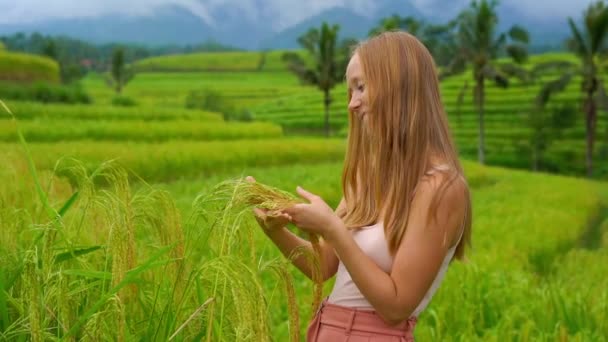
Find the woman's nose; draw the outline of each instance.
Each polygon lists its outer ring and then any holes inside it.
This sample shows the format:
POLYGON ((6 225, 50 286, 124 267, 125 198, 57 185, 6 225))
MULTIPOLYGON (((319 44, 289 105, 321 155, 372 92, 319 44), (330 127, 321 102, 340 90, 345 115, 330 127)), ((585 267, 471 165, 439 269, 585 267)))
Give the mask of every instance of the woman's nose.
POLYGON ((350 111, 354 111, 361 106, 361 101, 357 98, 353 97, 349 103, 348 107, 350 111))

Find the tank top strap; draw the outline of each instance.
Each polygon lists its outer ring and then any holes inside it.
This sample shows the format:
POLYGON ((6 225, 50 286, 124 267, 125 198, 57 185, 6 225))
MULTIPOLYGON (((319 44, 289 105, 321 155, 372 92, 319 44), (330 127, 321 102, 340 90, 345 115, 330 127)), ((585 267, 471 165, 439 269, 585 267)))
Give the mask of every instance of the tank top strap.
POLYGON ((440 164, 438 165, 432 166, 429 170, 424 173, 427 175, 431 175, 438 171, 446 171, 450 169, 450 166, 447 164, 440 164))

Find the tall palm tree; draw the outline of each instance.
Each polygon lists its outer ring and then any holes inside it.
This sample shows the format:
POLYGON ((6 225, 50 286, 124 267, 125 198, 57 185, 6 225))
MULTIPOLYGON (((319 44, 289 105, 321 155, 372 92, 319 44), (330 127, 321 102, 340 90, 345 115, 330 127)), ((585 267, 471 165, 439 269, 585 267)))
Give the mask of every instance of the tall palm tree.
POLYGON ((316 28, 312 28, 305 34, 298 38, 298 43, 309 53, 312 58, 311 63, 307 63, 301 56, 293 52, 285 53, 282 58, 288 63, 289 70, 298 76, 303 83, 316 86, 323 92, 324 96, 325 121, 324 124, 326 137, 330 135, 329 112, 330 104, 332 103, 331 92, 334 86, 343 80, 346 67, 349 57, 349 47, 355 42, 352 40, 346 40, 339 44, 337 39, 340 26, 336 25, 331 26, 324 21, 320 29, 316 28))
POLYGON ((469 63, 472 68, 474 84, 473 95, 479 118, 479 135, 478 158, 480 163, 485 163, 485 150, 484 139, 485 135, 484 122, 485 80, 491 80, 501 87, 508 87, 508 76, 519 76, 526 73, 521 72, 521 68, 513 64, 499 64, 495 62, 496 58, 506 54, 517 64, 523 63, 527 57, 527 45, 530 37, 525 29, 515 25, 506 33, 497 34, 498 18, 496 12, 497 0, 473 0, 469 8, 460 14, 457 20, 457 49, 451 63, 442 74, 442 78, 450 75, 464 72, 469 63))
POLYGON ((567 40, 568 49, 574 53, 579 59, 580 63, 576 64, 567 62, 560 62, 550 67, 557 70, 562 74, 559 78, 546 84, 541 91, 542 99, 547 101, 552 94, 563 91, 574 77, 578 76, 582 78, 581 89, 583 96, 583 110, 585 115, 586 129, 586 169, 588 177, 593 174, 593 156, 598 114, 598 107, 608 111, 608 101, 604 84, 600 76, 600 59, 608 57, 608 9, 603 0, 600 0, 589 5, 583 14, 582 30, 579 28, 572 18, 568 18, 568 23, 570 27, 572 36, 567 40))

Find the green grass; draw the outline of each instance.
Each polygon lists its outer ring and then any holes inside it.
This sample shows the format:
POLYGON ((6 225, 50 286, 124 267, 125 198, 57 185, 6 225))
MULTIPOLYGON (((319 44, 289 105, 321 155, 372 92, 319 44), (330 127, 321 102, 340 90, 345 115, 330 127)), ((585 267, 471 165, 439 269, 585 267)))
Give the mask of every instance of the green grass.
MULTIPOLYGON (((27 141, 38 175, 33 178, 21 144, 16 143, 14 125, 1 115, 0 136, 11 141, 0 144, 0 261, 0 340, 169 340, 205 340, 209 332, 212 341, 265 340, 287 341, 293 334, 294 313, 288 311, 289 284, 295 292, 301 339, 311 314, 312 284, 292 267, 285 268, 285 260, 258 228, 250 215, 224 215, 222 204, 202 201, 214 185, 229 178, 251 175, 261 182, 293 192, 298 184, 317 194, 335 208, 341 196, 340 177, 345 145, 346 99, 343 85, 333 91, 332 125, 341 138, 280 137, 277 125, 224 122, 220 114, 183 109, 185 96, 192 90, 214 88, 240 107, 252 109, 257 119, 281 124, 286 132, 318 132, 324 121, 319 91, 300 85, 292 75, 280 70, 280 53, 269 52, 263 69, 271 72, 142 73, 124 91, 140 105, 128 108, 109 106, 114 95, 99 75, 89 75, 82 84, 94 99, 95 105, 50 105, 9 101, 27 141), (103 163, 111 158, 128 170, 124 173, 103 163)), ((468 263, 454 263, 435 297, 415 328, 418 341, 438 341, 608 341, 608 285, 605 275, 608 262, 608 183, 489 167, 463 162, 473 195, 473 249, 468 263)), ((537 90, 516 85, 508 90, 488 88, 487 127, 488 163, 520 168, 530 168, 525 138, 528 131, 522 114, 537 90)), ((477 118, 468 96, 460 120, 454 116, 454 99, 467 73, 441 84, 457 146, 464 157, 475 158, 477 145, 477 118)), ((542 165, 547 170, 579 175, 584 171, 584 127, 581 115, 574 128, 565 131, 563 137, 551 146, 542 165)), ((602 134, 608 130, 605 113, 599 114, 597 164, 608 175, 602 134)), ((573 101, 579 98, 576 84, 557 100, 573 101)), ((326 294, 331 290, 333 279, 323 287, 326 294)))
MULTIPOLYGON (((216 340, 233 340, 241 331, 264 331, 275 340, 287 340, 290 334, 286 295, 275 275, 264 264, 279 257, 279 252, 256 227, 251 216, 246 215, 238 225, 228 230, 210 230, 216 217, 208 208, 205 215, 194 200, 198 194, 206 194, 220 181, 245 174, 254 175, 259 181, 290 191, 301 185, 323 197, 333 207, 340 199, 340 163, 327 164, 253 168, 217 174, 197 180, 183 180, 157 186, 164 194, 138 184, 128 198, 119 177, 115 179, 117 187, 98 192, 93 199, 86 182, 79 182, 80 196, 62 221, 62 229, 54 238, 46 228, 28 229, 30 223, 46 221, 34 215, 39 209, 30 178, 16 172, 3 175, 11 180, 0 187, 1 199, 13 198, 14 210, 3 209, 0 216, 10 225, 0 233, 2 266, 9 276, 19 272, 13 266, 22 262, 30 273, 19 273, 6 294, 5 313, 17 327, 3 329, 3 335, 12 338, 30 336, 30 331, 17 328, 36 318, 45 336, 64 336, 66 329, 78 336, 116 336, 123 333, 126 338, 167 338, 200 307, 204 309, 178 335, 178 341, 204 337, 212 304, 202 307, 215 291, 214 324, 211 329, 216 340), (124 275, 127 286, 117 290, 111 285, 116 274, 113 260, 120 252, 107 249, 112 234, 108 227, 128 216, 130 211, 134 213, 132 227, 134 249, 137 253, 131 271, 124 275), (31 248, 36 232, 43 232, 45 243, 52 243, 56 258, 62 251, 83 252, 63 262, 31 266, 31 248), (52 313, 38 317, 19 312, 17 303, 36 297, 52 313), (181 233, 185 238, 183 252, 165 248, 180 240, 181 233), (42 286, 23 287, 33 277, 46 279, 42 286), (221 241, 227 241, 227 250, 220 251, 221 241), (173 212, 171 202, 175 203, 179 216, 173 212), (53 317, 60 317, 65 331, 53 317), (186 273, 177 276, 178 266, 186 273), (103 248, 88 251, 93 245, 103 248), (107 206, 119 211, 106 211, 107 206), (119 203, 132 203, 125 207, 119 203)), ((472 188, 474 215, 473 238, 474 246, 467 263, 454 263, 436 296, 421 317, 416 329, 417 340, 483 340, 552 341, 564 338, 599 341, 606 340, 606 299, 608 295, 603 269, 608 257, 606 247, 590 248, 580 241, 593 228, 588 224, 608 202, 608 187, 605 183, 484 167, 466 162, 465 171, 472 188)), ((290 267, 297 298, 301 337, 310 316, 311 283, 290 267)), ((42 182, 53 206, 60 207, 76 189, 59 179, 49 187, 49 174, 42 173, 42 182)), ((43 245, 38 249, 41 257, 49 246, 43 245)), ((326 294, 332 289, 330 281, 325 287, 326 294)), ((29 309, 43 310, 30 304, 29 309)), ((252 337, 245 340, 264 340, 252 337)))
MULTIPOLYGON (((105 121, 110 120, 115 121, 130 120, 153 121, 190 120, 194 120, 208 122, 220 122, 224 120, 221 115, 217 113, 177 108, 167 108, 146 106, 132 107, 127 108, 104 105, 57 105, 59 104, 48 105, 32 102, 6 101, 7 105, 12 109, 19 121, 36 119, 45 120, 98 120, 105 121)), ((4 113, 0 117, 9 118, 4 113)))
MULTIPOLYGON (((186 97, 190 91, 210 89, 220 92, 238 108, 253 108, 253 106, 278 97, 298 93, 302 88, 292 75, 285 72, 198 72, 178 73, 154 73, 139 73, 127 86, 124 90, 124 95, 136 99, 140 103, 151 106, 176 108, 185 106, 186 97)), ((106 85, 103 77, 96 74, 90 74, 83 81, 83 85, 96 100, 96 103, 109 104, 114 96, 113 91, 106 85)))
MULTIPOLYGON (((277 138, 282 136, 282 130, 280 126, 269 123, 226 123, 222 122, 189 120, 153 121, 119 120, 110 121, 94 120, 74 120, 42 119, 44 120, 22 121, 19 126, 26 139, 31 142, 49 142, 85 140, 94 141, 105 141, 160 142, 172 140, 185 140, 200 141, 250 139, 277 138)), ((9 142, 18 141, 15 124, 7 120, 0 120, 0 141, 9 142)))
MULTIPOLYGON (((182 72, 213 71, 236 72, 246 71, 250 72, 255 71, 286 71, 287 67, 285 63, 282 59, 282 55, 288 50, 274 50, 263 52, 224 52, 202 53, 195 53, 147 58, 136 62, 135 66, 137 70, 145 72, 182 72)), ((307 54, 302 50, 292 50, 304 58, 308 58, 307 54)))
POLYGON ((11 52, 0 50, 0 80, 11 81, 26 82, 43 81, 57 83, 60 81, 59 65, 53 60, 49 58, 30 54, 11 52))
POLYGON ((258 70, 260 66, 262 53, 244 52, 215 52, 211 53, 195 53, 178 55, 155 57, 145 59, 135 62, 134 67, 139 71, 236 71, 254 71, 258 70))
MULTIPOLYGON (((105 160, 116 159, 119 163, 133 172, 133 177, 137 176, 149 181, 166 181, 189 177, 197 177, 234 170, 242 170, 247 167, 259 165, 284 165, 300 163, 314 163, 343 160, 345 145, 344 140, 338 139, 290 138, 276 138, 270 139, 216 141, 202 142, 173 140, 161 143, 147 143, 123 141, 103 142, 82 141, 49 143, 32 143, 29 150, 40 169, 53 170, 60 158, 75 158, 81 161, 91 170, 105 160)), ((19 155, 22 149, 18 144, 0 143, 0 150, 5 155, 19 155)))

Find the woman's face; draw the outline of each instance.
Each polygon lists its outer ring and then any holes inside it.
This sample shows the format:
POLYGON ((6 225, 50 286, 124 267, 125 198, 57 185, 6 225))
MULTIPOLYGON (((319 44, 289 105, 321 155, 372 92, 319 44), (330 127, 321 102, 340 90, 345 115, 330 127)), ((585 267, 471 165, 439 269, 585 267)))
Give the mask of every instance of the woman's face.
POLYGON ((368 101, 367 90, 365 82, 365 76, 363 72, 359 56, 358 54, 354 54, 349 63, 346 70, 346 78, 348 89, 351 95, 351 99, 348 105, 348 109, 363 121, 367 121, 368 107, 368 101))

